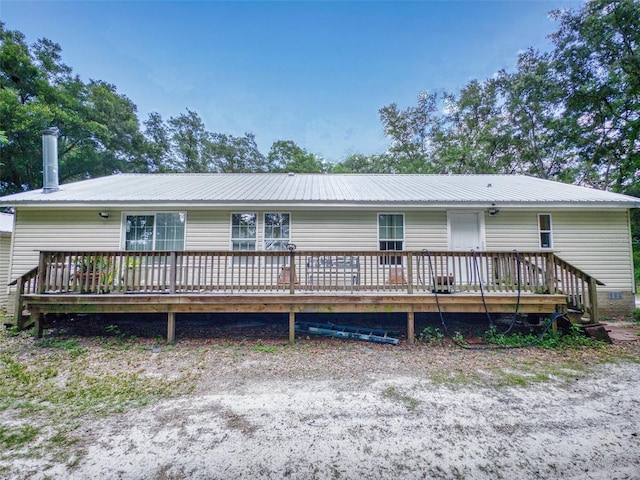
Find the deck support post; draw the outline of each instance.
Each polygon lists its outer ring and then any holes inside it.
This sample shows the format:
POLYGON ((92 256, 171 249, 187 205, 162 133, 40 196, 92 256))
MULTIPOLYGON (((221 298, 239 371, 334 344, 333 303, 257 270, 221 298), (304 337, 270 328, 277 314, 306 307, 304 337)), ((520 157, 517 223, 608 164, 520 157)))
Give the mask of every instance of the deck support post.
POLYGON ((597 280, 592 277, 589 278, 588 293, 590 305, 590 321, 593 323, 598 323, 599 319, 598 305, 597 296, 597 280))
POLYGON ((24 292, 24 280, 22 276, 17 279, 16 286, 14 304, 14 314, 15 324, 18 330, 23 330, 25 325, 24 326, 23 311, 23 301, 22 296, 24 292))
POLYGON ((291 344, 295 343, 295 313, 293 310, 289 312, 289 343, 291 344))
POLYGON ((35 338, 39 339, 43 337, 43 323, 44 317, 42 313, 38 310, 31 310, 31 316, 34 323, 34 328, 33 326, 35 338))
POLYGON ((412 346, 415 342, 415 315, 413 310, 407 312, 407 343, 412 346))
POLYGON ((166 314, 168 315, 167 336, 167 344, 173 345, 175 342, 175 312, 171 311, 170 311, 166 314))

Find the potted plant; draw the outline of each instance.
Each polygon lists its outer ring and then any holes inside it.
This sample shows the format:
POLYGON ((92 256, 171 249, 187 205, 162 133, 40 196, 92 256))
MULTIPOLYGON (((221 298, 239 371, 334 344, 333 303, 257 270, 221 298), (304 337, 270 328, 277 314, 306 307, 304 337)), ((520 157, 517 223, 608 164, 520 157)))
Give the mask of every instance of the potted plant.
POLYGON ((107 257, 99 255, 85 255, 78 259, 76 263, 77 270, 76 277, 81 291, 96 291, 99 293, 106 293, 109 291, 117 272, 117 266, 114 264, 110 265, 107 257))

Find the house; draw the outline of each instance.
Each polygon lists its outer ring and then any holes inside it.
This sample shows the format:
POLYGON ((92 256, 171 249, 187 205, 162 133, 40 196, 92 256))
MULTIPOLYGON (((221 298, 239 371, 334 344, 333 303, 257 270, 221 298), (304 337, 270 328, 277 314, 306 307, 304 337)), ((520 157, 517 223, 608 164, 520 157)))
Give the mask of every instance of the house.
POLYGON ((13 226, 13 215, 0 212, 0 311, 6 310, 8 298, 9 268, 10 263, 11 241, 13 226))
POLYGON ((37 321, 48 312, 167 312, 171 337, 176 312, 289 312, 292 339, 296 312, 407 312, 410 340, 415 312, 479 312, 547 314, 568 309, 581 311, 594 322, 601 316, 628 315, 636 308, 629 211, 640 206, 638 198, 519 175, 131 174, 120 174, 62 185, 45 177, 45 189, 14 194, 0 198, 0 205, 15 208, 10 277, 15 283, 8 309, 20 319, 22 300, 37 321))

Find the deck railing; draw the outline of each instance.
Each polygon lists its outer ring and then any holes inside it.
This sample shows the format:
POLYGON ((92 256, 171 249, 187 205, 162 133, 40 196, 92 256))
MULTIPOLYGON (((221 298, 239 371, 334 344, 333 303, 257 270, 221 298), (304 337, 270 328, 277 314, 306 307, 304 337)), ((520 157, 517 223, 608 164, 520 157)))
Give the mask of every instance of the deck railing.
POLYGON ((589 312, 596 307, 596 280, 549 252, 367 251, 292 251, 273 252, 229 252, 167 251, 139 252, 125 251, 41 252, 37 276, 33 272, 29 285, 37 279, 37 292, 43 294, 94 293, 259 293, 317 293, 321 292, 364 293, 454 293, 461 292, 508 293, 560 293, 566 295, 569 306, 589 312))

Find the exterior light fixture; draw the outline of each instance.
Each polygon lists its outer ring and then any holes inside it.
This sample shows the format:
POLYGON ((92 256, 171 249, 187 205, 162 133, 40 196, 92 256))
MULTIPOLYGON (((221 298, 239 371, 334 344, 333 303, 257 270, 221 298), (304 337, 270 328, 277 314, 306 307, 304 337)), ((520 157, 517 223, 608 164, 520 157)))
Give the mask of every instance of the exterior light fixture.
POLYGON ((110 212, 108 211, 101 211, 100 210, 99 215, 102 219, 106 219, 110 218, 110 212))

